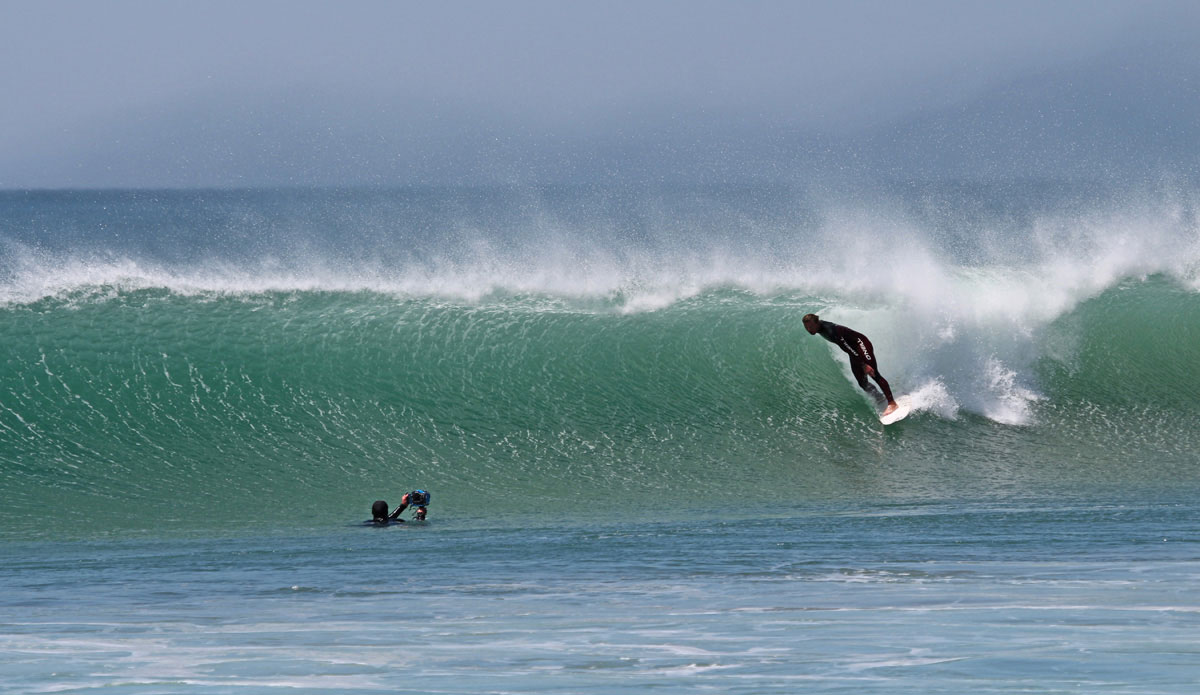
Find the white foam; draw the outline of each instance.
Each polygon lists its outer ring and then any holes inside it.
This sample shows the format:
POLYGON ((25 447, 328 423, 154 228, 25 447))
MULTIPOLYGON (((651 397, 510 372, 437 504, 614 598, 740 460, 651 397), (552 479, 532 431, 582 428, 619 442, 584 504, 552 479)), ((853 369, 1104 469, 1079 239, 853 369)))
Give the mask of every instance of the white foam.
POLYGON ((1017 373, 995 358, 990 358, 984 366, 985 375, 992 399, 985 405, 983 414, 993 420, 1002 424, 1019 425, 1028 423, 1031 418, 1030 408, 1033 403, 1044 399, 1040 395, 1019 385, 1017 379, 1017 373))
POLYGON ((960 405, 949 392, 940 380, 933 379, 919 386, 909 393, 912 412, 932 412, 945 419, 954 419, 957 415, 960 405))
POLYGON ((1123 278, 1165 272, 1200 290, 1200 239, 1190 207, 1164 195, 1135 206, 1117 201, 1085 214, 1049 214, 1018 230, 971 229, 961 236, 979 246, 970 254, 942 247, 945 239, 905 214, 875 203, 873 209, 830 204, 816 229, 764 229, 753 221, 743 221, 745 239, 730 230, 672 230, 668 219, 650 243, 620 243, 605 239, 602 227, 581 229, 539 214, 523 239, 493 240, 488 230, 463 231, 440 253, 416 261, 401 250, 380 248, 375 258, 338 257, 335 252, 317 252, 298 240, 291 248, 235 261, 210 259, 179 265, 101 253, 56 255, 14 242, 3 242, 0 300, 29 301, 83 287, 166 288, 179 292, 352 291, 368 290, 415 296, 446 296, 474 301, 497 292, 592 297, 620 296, 627 311, 654 311, 713 287, 738 286, 763 295, 794 291, 837 298, 838 304, 899 310, 949 331, 953 325, 1010 322, 1018 326, 1049 321, 1123 278))

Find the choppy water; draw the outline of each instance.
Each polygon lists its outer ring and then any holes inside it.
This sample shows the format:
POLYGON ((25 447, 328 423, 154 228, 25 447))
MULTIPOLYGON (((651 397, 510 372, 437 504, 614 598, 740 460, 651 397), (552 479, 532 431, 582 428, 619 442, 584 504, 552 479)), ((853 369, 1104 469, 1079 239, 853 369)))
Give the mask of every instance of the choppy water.
POLYGON ((303 692, 508 693, 519 692, 760 692, 983 693, 1186 693, 1195 683, 1200 604, 1194 589, 1199 571, 1195 505, 867 505, 849 509, 790 508, 773 517, 666 522, 626 521, 613 500, 596 500, 612 508, 611 522, 563 526, 467 525, 449 519, 421 526, 311 530, 254 537, 12 544, 0 576, 5 627, 0 642, 0 679, 15 692, 303 692))

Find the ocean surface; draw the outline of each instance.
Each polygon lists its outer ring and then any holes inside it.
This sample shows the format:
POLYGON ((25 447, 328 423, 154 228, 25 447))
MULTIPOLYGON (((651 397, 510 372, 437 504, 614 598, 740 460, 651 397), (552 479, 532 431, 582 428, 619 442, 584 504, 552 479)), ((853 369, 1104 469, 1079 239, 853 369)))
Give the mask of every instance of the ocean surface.
POLYGON ((1163 179, 1129 186, 1071 181, 888 183, 836 190, 822 186, 461 188, 0 192, 0 691, 30 693, 630 693, 1193 693, 1200 664, 1200 187, 1163 179), (912 394, 914 414, 885 430, 836 347, 805 332, 799 318, 810 311, 868 334, 894 392, 912 394), (414 487, 434 493, 426 523, 366 525, 374 499, 397 502, 414 487))

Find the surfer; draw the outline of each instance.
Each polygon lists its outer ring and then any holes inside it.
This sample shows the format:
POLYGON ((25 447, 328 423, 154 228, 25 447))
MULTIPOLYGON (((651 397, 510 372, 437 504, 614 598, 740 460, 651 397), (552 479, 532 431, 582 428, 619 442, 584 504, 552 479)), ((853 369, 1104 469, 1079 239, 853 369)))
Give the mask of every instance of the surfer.
POLYGON ((827 321, 823 321, 815 314, 805 314, 802 320, 807 331, 811 334, 819 334, 827 340, 837 345, 849 355, 851 370, 861 388, 882 404, 885 400, 887 405, 882 415, 886 416, 896 410, 898 406, 892 394, 888 383, 879 373, 872 344, 866 336, 846 327, 827 321), (867 376, 872 377, 882 390, 882 395, 867 380, 867 376))

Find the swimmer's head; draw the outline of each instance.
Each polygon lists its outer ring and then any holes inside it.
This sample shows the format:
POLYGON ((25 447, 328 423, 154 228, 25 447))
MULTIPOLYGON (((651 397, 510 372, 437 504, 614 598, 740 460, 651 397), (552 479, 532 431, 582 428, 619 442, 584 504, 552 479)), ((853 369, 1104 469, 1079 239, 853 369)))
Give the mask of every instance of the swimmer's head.
POLYGON ((386 521, 388 517, 388 506, 385 500, 376 500, 372 506, 372 513, 373 521, 377 522, 386 521))

